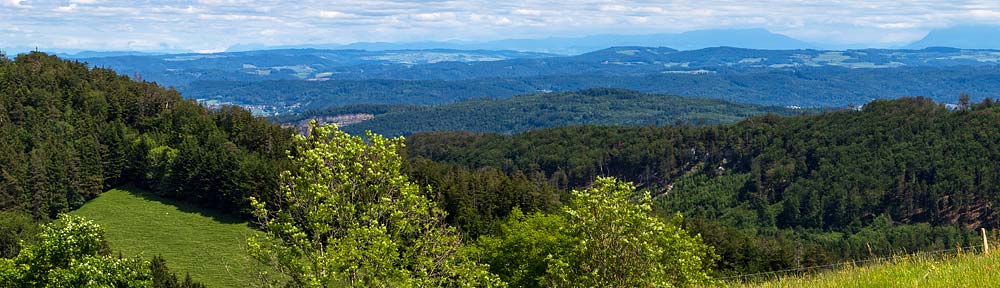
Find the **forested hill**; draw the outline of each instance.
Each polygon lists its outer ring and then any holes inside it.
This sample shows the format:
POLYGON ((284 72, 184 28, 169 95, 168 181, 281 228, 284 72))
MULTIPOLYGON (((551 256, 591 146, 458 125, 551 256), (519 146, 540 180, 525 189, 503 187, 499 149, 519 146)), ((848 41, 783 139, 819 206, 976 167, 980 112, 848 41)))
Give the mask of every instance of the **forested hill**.
POLYGON ((231 108, 209 111, 191 100, 183 100, 178 93, 147 82, 137 82, 107 69, 89 68, 83 63, 66 61, 38 52, 19 55, 14 60, 0 55, 0 210, 17 209, 31 212, 36 219, 43 219, 74 209, 108 188, 128 183, 151 189, 158 194, 232 212, 238 212, 246 206, 244 202, 247 196, 277 188, 277 177, 285 151, 290 148, 290 131, 282 129, 241 109, 231 108))
POLYGON ((369 130, 386 136, 407 135, 417 132, 436 131, 457 131, 515 133, 537 129, 576 125, 660 126, 684 123, 696 123, 712 125, 735 122, 745 118, 770 113, 781 115, 795 115, 814 111, 806 110, 733 103, 714 99, 692 98, 658 94, 645 94, 630 90, 616 89, 590 89, 577 92, 532 94, 497 100, 489 99, 464 101, 459 103, 429 106, 400 106, 368 105, 340 107, 300 114, 295 117, 278 118, 282 122, 302 122, 315 118, 371 114, 374 118, 356 124, 342 125, 345 131, 359 135, 369 130))
POLYGON ((678 211, 702 224, 695 230, 711 236, 705 238, 720 251, 733 270, 753 271, 816 264, 847 258, 859 258, 874 253, 888 254, 898 251, 953 247, 971 234, 956 232, 979 227, 995 227, 998 223, 995 208, 1000 202, 1000 107, 989 100, 952 111, 923 97, 872 101, 860 111, 841 111, 812 116, 783 117, 771 116, 756 117, 731 125, 706 127, 570 127, 539 130, 513 136, 451 132, 421 133, 407 138, 408 155, 472 168, 493 167, 512 174, 541 175, 549 184, 563 189, 588 186, 596 175, 611 175, 634 181, 655 193, 664 213, 678 211))

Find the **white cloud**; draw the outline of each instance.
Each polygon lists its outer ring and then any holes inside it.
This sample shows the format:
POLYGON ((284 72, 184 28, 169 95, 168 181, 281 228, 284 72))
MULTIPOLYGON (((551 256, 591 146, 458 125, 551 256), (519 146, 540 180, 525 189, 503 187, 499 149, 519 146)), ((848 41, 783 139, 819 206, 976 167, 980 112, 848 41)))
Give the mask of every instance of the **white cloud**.
POLYGON ((60 6, 55 8, 56 11, 63 12, 71 12, 77 9, 77 4, 71 4, 67 6, 60 6))
POLYGON ((1000 20, 1000 11, 988 10, 984 10, 978 9, 976 10, 972 10, 968 11, 968 14, 975 17, 992 18, 995 20, 1000 20))
POLYGON ((321 10, 319 11, 318 11, 317 15, 322 18, 348 18, 356 16, 356 15, 341 12, 332 10, 321 10))
POLYGON ((559 2, 536 0, 432 0, 428 1, 406 0, 186 0, 146 0, 142 1, 80 0, 43 1, 0 0, 1 26, 30 27, 34 33, 5 37, 4 41, 23 46, 55 46, 78 45, 86 49, 123 49, 128 47, 158 47, 164 42, 175 47, 210 50, 238 43, 282 44, 369 41, 424 41, 450 39, 477 40, 584 35, 606 33, 652 33, 714 28, 764 28, 809 41, 853 43, 897 44, 915 40, 931 29, 972 22, 977 23, 1000 24, 1000 0, 928 0, 914 1, 880 0, 801 1, 795 0, 568 0, 559 2))
POLYGON ((0 5, 8 7, 12 7, 23 8, 28 7, 22 4, 22 3, 27 1, 21 0, 0 0, 0 5))
POLYGON ((251 0, 198 0, 197 2, 202 4, 211 5, 223 5, 244 4, 251 4, 254 2, 251 0))
POLYGON ((512 11, 512 14, 517 15, 535 16, 539 16, 543 14, 544 12, 540 10, 530 9, 516 9, 512 11))
POLYGON ((631 12, 646 13, 661 14, 666 11, 664 8, 652 6, 637 6, 615 5, 603 5, 599 7, 599 11, 610 12, 631 12))
POLYGON ((237 21, 260 20, 272 20, 272 17, 264 16, 253 15, 239 14, 200 14, 197 19, 204 20, 212 20, 233 21, 231 22, 237 21))
POLYGON ((422 21, 439 21, 447 19, 454 15, 449 13, 443 13, 436 12, 432 13, 425 13, 411 14, 411 18, 422 21))

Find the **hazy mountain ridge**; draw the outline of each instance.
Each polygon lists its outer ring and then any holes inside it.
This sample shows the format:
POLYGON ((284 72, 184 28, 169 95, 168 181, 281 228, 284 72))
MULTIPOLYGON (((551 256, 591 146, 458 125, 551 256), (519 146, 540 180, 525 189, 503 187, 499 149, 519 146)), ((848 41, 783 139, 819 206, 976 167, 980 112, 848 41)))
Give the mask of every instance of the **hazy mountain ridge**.
POLYGON ((78 59, 94 66, 113 68, 120 73, 131 75, 140 74, 145 79, 172 86, 183 86, 195 81, 335 80, 391 79, 408 80, 454 80, 503 77, 528 77, 554 75, 644 75, 664 73, 719 73, 735 69, 781 69, 807 67, 889 68, 909 66, 985 66, 1000 63, 1000 50, 941 49, 903 50, 875 49, 838 51, 814 50, 762 50, 726 47, 717 47, 686 51, 663 47, 629 47, 608 48, 574 56, 558 56, 540 53, 480 50, 404 50, 382 51, 295 49, 199 54, 133 55, 78 59))
POLYGON ((231 52, 270 49, 305 48, 332 49, 358 49, 374 51, 387 50, 426 49, 496 50, 507 50, 551 53, 567 55, 576 55, 614 46, 666 46, 681 50, 691 50, 722 46, 730 46, 754 49, 818 49, 823 46, 809 43, 763 29, 710 29, 673 33, 637 34, 631 35, 607 34, 573 37, 552 37, 528 39, 506 39, 487 41, 436 41, 414 42, 361 42, 346 44, 312 44, 271 46, 259 44, 237 44, 226 50, 231 52))
POLYGON ((445 62, 497 61, 510 59, 551 57, 555 55, 532 52, 436 49, 432 50, 404 50, 382 51, 301 49, 284 49, 282 50, 268 50, 200 54, 196 53, 182 54, 127 54, 115 56, 88 58, 75 58, 96 67, 107 67, 128 75, 141 75, 145 79, 173 86, 181 86, 196 80, 245 80, 249 81, 272 80, 325 80, 346 67, 369 65, 373 67, 384 66, 398 67, 445 62))
POLYGON ((966 25, 932 30, 922 39, 905 46, 905 48, 914 49, 919 49, 931 47, 950 47, 968 49, 1000 49, 1000 26, 966 25))

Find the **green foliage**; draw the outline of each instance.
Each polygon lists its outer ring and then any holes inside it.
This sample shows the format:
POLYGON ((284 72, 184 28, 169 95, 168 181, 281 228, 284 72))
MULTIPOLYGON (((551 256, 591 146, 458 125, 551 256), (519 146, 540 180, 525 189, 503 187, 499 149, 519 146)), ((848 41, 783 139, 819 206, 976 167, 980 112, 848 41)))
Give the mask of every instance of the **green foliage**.
POLYGON ((149 269, 144 261, 106 256, 100 253, 103 249, 103 229, 88 219, 62 214, 57 221, 43 226, 37 237, 38 243, 25 246, 14 259, 0 259, 0 286, 15 287, 150 287, 152 283, 149 269))
POLYGON ((690 236, 675 223, 669 224, 652 215, 651 200, 648 193, 636 194, 633 185, 610 178, 597 178, 594 187, 574 192, 571 202, 557 215, 538 214, 526 216, 518 210, 514 211, 498 237, 486 236, 481 238, 473 252, 490 264, 491 269, 505 280, 520 287, 665 287, 686 286, 711 283, 710 272, 717 257, 711 247, 704 244, 699 236, 690 236))
POLYGON ((497 234, 483 236, 471 247, 469 252, 489 266, 491 271, 499 276, 513 287, 542 287, 546 286, 545 278, 547 274, 550 256, 563 255, 571 249, 575 239, 566 231, 570 225, 562 215, 557 213, 549 214, 524 214, 520 209, 515 208, 497 234))
POLYGON ((311 127, 310 136, 295 136, 296 147, 289 156, 296 169, 283 172, 281 190, 274 201, 281 205, 270 211, 264 202, 251 198, 255 212, 267 234, 249 239, 249 252, 252 257, 273 268, 288 278, 261 275, 272 284, 315 287, 322 286, 501 286, 501 282, 480 265, 458 253, 461 247, 460 237, 453 228, 445 226, 442 221, 445 213, 420 194, 420 190, 401 170, 404 161, 397 151, 403 147, 403 138, 388 139, 370 133, 366 140, 344 133, 335 126, 311 127))
POLYGON ((1000 168, 989 159, 1000 159, 1000 143, 992 140, 1000 138, 1000 110, 991 100, 969 105, 968 109, 951 110, 924 97, 873 101, 859 111, 840 111, 811 116, 786 117, 766 116, 751 118, 736 124, 710 127, 566 127, 533 131, 512 136, 455 132, 413 134, 407 141, 409 157, 462 166, 468 169, 497 169, 509 174, 544 175, 536 184, 568 189, 588 187, 596 176, 608 175, 632 182, 653 195, 656 213, 668 217, 680 211, 690 232, 708 235, 704 240, 718 249, 722 274, 750 273, 808 266, 908 251, 946 249, 971 242, 972 228, 996 226, 997 216, 992 207, 999 204, 996 179, 1000 179, 1000 168))
POLYGON ((446 222, 458 228, 466 239, 475 239, 481 235, 492 234, 514 208, 529 212, 555 212, 562 206, 560 199, 568 198, 568 194, 553 187, 536 185, 537 180, 520 173, 509 175, 497 169, 486 168, 482 169, 468 169, 458 165, 438 163, 417 157, 408 163, 408 176, 423 187, 434 187, 423 192, 447 212, 446 222))
POLYGON ((643 286, 664 287, 683 286, 706 283, 710 280, 708 275, 716 256, 710 247, 702 243, 700 236, 692 237, 676 225, 669 225, 650 215, 652 211, 650 194, 646 193, 639 195, 637 200, 633 200, 635 187, 630 183, 621 182, 613 178, 598 178, 593 188, 575 191, 571 203, 564 210, 569 224, 568 229, 576 240, 568 254, 553 258, 549 268, 550 277, 546 280, 555 286, 592 287, 638 287, 643 286))
POLYGON ((34 237, 38 231, 38 224, 33 220, 32 215, 21 211, 13 210, 7 211, 0 211, 0 258, 11 258, 17 255, 22 241, 29 243, 35 243, 34 237))

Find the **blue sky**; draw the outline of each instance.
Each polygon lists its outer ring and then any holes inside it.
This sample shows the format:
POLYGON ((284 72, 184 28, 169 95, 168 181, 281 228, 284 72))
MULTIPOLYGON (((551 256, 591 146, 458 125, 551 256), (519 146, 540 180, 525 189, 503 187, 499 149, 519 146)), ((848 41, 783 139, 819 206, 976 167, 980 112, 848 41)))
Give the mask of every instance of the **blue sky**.
POLYGON ((917 40, 932 29, 961 24, 1000 25, 1000 1, 856 1, 852 0, 806 1, 780 0, 754 1, 693 0, 687 1, 631 1, 587 0, 583 1, 489 0, 457 1, 414 0, 324 1, 255 1, 233 0, 170 1, 65 0, 61 1, 0 0, 0 47, 41 47, 46 49, 137 50, 186 49, 202 52, 221 51, 236 43, 255 43, 271 45, 313 43, 343 43, 369 41, 491 40, 509 38, 535 38, 551 36, 575 36, 608 33, 639 34, 717 28, 763 28, 807 41, 840 44, 864 43, 869 46, 893 46, 917 40))

